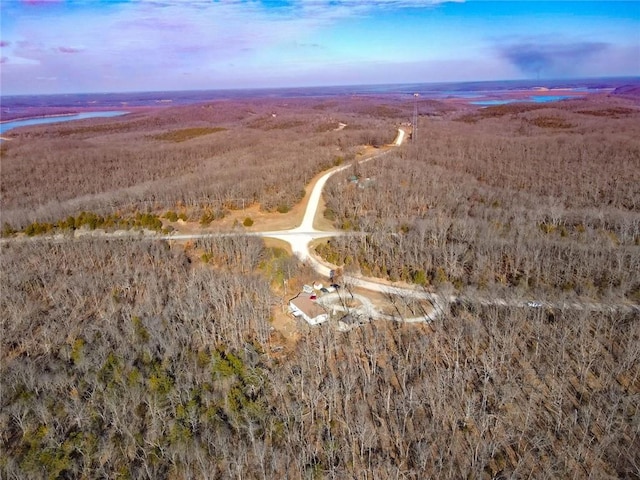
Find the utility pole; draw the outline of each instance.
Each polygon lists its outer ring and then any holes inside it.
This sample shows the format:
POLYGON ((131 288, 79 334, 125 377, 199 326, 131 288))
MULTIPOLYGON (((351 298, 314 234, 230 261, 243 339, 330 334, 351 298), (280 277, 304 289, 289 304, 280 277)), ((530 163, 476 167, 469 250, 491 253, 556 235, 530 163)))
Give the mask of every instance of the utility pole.
POLYGON ((417 138, 418 120, 418 99, 419 95, 418 93, 414 93, 414 108, 412 126, 412 142, 415 143, 417 138))

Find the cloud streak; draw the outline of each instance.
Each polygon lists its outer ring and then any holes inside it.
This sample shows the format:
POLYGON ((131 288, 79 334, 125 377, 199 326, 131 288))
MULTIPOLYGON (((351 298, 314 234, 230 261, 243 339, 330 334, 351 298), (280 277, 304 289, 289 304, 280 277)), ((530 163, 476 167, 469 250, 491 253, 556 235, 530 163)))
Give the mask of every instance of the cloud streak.
POLYGON ((83 50, 71 47, 60 46, 55 49, 54 50, 61 53, 70 54, 78 53, 82 51, 83 50))

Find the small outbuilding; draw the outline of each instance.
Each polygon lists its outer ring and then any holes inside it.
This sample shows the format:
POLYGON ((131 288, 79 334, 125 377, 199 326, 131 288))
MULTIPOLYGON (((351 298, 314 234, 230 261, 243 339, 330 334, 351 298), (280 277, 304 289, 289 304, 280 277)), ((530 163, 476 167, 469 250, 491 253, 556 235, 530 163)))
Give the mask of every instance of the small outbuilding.
POLYGON ((365 323, 361 317, 353 314, 352 313, 348 313, 339 320, 338 319, 337 331, 345 332, 362 325, 365 323))

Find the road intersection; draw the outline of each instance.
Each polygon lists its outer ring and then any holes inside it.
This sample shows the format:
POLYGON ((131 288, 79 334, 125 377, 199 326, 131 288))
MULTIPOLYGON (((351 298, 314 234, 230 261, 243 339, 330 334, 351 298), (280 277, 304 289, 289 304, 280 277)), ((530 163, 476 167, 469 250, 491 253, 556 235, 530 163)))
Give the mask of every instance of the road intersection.
MULTIPOLYGON (((320 208, 322 192, 327 181, 334 175, 351 167, 350 164, 332 168, 321 176, 313 186, 301 223, 295 228, 277 231, 248 232, 242 231, 229 232, 173 233, 160 235, 152 231, 120 231, 109 233, 102 231, 82 231, 81 235, 86 237, 107 238, 124 238, 154 240, 185 241, 209 238, 232 237, 244 235, 278 239, 289 244, 293 253, 303 262, 312 267, 320 276, 329 277, 331 271, 338 267, 326 263, 312 255, 308 245, 315 240, 343 235, 366 234, 362 232, 326 231, 315 229, 314 222, 320 208)), ((402 321, 407 323, 433 321, 447 311, 450 303, 464 303, 488 306, 511 307, 538 309, 569 309, 581 311, 621 311, 640 312, 640 306, 632 304, 619 304, 613 305, 597 303, 559 302, 547 302, 517 299, 483 298, 478 296, 468 297, 438 294, 414 287, 393 285, 380 279, 366 278, 348 275, 342 275, 342 282, 351 288, 358 288, 380 293, 390 298, 401 297, 417 300, 425 300, 433 304, 433 309, 418 317, 401 319, 379 313, 374 317, 391 320, 402 321)), ((393 143, 381 152, 363 159, 358 163, 365 163, 385 156, 395 147, 402 146, 407 134, 403 129, 398 129, 397 135, 393 143)), ((70 238, 62 234, 52 236, 11 238, 0 239, 0 243, 23 240, 43 240, 64 241, 70 238)))

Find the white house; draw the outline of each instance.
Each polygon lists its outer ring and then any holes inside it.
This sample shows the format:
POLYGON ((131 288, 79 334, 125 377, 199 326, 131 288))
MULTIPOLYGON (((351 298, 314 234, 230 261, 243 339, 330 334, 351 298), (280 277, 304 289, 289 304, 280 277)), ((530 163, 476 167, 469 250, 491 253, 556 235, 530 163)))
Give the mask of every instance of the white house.
POLYGON ((311 299, 309 294, 301 293, 289 302, 289 310, 295 317, 302 318, 311 325, 317 325, 325 322, 330 319, 328 313, 311 299))

